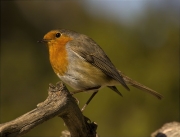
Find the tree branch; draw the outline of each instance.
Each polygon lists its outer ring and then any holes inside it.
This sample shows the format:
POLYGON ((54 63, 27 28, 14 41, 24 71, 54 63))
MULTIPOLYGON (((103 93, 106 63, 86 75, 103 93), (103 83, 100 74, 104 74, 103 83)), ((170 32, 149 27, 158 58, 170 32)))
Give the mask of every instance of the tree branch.
MULTIPOLYGON (((55 87, 51 83, 49 86, 48 96, 47 99, 43 102, 37 105, 37 108, 19 117, 12 121, 1 124, 0 125, 0 135, 3 137, 9 137, 22 136, 36 126, 46 121, 47 120, 57 116, 61 117, 64 121, 69 130, 71 137, 78 137, 83 136, 90 137, 88 136, 95 137, 96 135, 97 124, 93 122, 91 123, 89 119, 84 116, 83 115, 77 104, 76 99, 72 97, 72 96, 67 89, 62 83, 58 83, 55 87)), ((70 136, 67 133, 66 131, 66 136, 70 136)), ((65 135, 63 131, 64 137, 65 135)))
POLYGON ((175 121, 173 122, 167 123, 162 126, 162 127, 151 134, 151 137, 180 137, 180 123, 175 121))

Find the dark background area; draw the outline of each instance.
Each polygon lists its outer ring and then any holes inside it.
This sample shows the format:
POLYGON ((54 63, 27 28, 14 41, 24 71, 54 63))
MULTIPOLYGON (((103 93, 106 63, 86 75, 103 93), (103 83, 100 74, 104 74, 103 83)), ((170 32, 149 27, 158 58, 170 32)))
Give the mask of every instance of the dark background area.
MULTIPOLYGON (((25 113, 35 108, 37 104, 45 100, 47 95, 48 84, 60 81, 51 68, 48 57, 48 51, 45 45, 37 43, 48 31, 58 28, 64 28, 73 30, 87 35, 94 39, 104 50, 117 68, 132 78, 148 86, 162 94, 164 98, 159 100, 148 94, 140 91, 132 87, 130 92, 126 91, 122 86, 117 86, 123 95, 123 99, 107 88, 102 89, 96 96, 83 113, 98 124, 98 134, 101 136, 112 136, 141 137, 148 136, 165 123, 173 121, 179 121, 179 50, 179 2, 175 0, 169 1, 160 2, 147 2, 143 12, 138 16, 126 22, 115 14, 110 14, 106 9, 98 8, 84 1, 13 1, 1 1, 1 36, 0 89, 0 124, 12 120, 25 113), (98 14, 90 12, 96 10, 98 14)), ((56 117, 36 127, 25 136, 59 136, 62 130, 66 129, 63 122, 60 118, 56 117)), ((75 96, 80 100, 80 106, 81 108, 92 93, 81 93, 75 96)), ((124 2, 113 1, 116 6, 126 6, 131 3, 130 1, 124 2)))

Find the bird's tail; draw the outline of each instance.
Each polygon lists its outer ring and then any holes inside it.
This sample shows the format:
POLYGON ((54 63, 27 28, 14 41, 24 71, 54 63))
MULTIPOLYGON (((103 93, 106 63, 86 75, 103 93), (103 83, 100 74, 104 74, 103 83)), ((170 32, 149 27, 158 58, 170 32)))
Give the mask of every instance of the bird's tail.
POLYGON ((130 85, 143 91, 147 92, 156 97, 159 99, 162 99, 163 96, 157 92, 153 90, 148 87, 144 86, 144 85, 134 80, 133 80, 127 76, 123 74, 123 73, 119 71, 120 75, 122 76, 124 81, 125 81, 125 83, 130 85))

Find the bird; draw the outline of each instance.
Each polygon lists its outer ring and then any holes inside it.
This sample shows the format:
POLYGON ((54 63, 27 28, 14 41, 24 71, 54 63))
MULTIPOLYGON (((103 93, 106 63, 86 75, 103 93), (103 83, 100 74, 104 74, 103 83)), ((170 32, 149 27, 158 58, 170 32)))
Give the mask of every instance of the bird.
POLYGON ((92 99, 97 93, 98 91, 104 87, 108 87, 119 95, 122 96, 122 95, 116 87, 118 85, 122 85, 125 89, 129 91, 131 89, 127 86, 130 85, 141 90, 149 93, 159 99, 162 99, 163 96, 154 90, 130 78, 123 73, 119 70, 118 70, 104 51, 94 40, 86 35, 71 30, 65 29, 56 29, 50 31, 44 35, 43 39, 42 39, 37 42, 41 43, 45 43, 47 45, 49 52, 49 57, 50 63, 53 69, 56 74, 63 82, 67 84, 75 90, 71 94, 88 91, 93 91, 93 93, 82 109, 82 112, 92 99))

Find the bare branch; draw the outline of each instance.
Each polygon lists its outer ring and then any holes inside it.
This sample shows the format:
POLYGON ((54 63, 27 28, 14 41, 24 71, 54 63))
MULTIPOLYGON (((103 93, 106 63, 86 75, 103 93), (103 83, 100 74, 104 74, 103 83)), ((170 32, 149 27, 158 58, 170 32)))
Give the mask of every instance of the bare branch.
POLYGON ((61 117, 64 121, 69 130, 71 137, 85 136, 87 137, 92 136, 90 137, 95 137, 96 135, 97 124, 93 123, 91 123, 89 119, 83 116, 81 111, 78 106, 75 99, 73 98, 67 89, 62 83, 58 83, 55 87, 51 84, 50 83, 48 95, 47 99, 43 102, 37 105, 37 108, 19 117, 12 121, 1 124, 0 125, 0 136, 5 137, 9 137, 22 136, 36 126, 46 121, 47 120, 57 116, 61 117))
POLYGON ((151 134, 151 137, 180 137, 180 123, 178 122, 172 122, 164 124, 161 128, 151 134))

